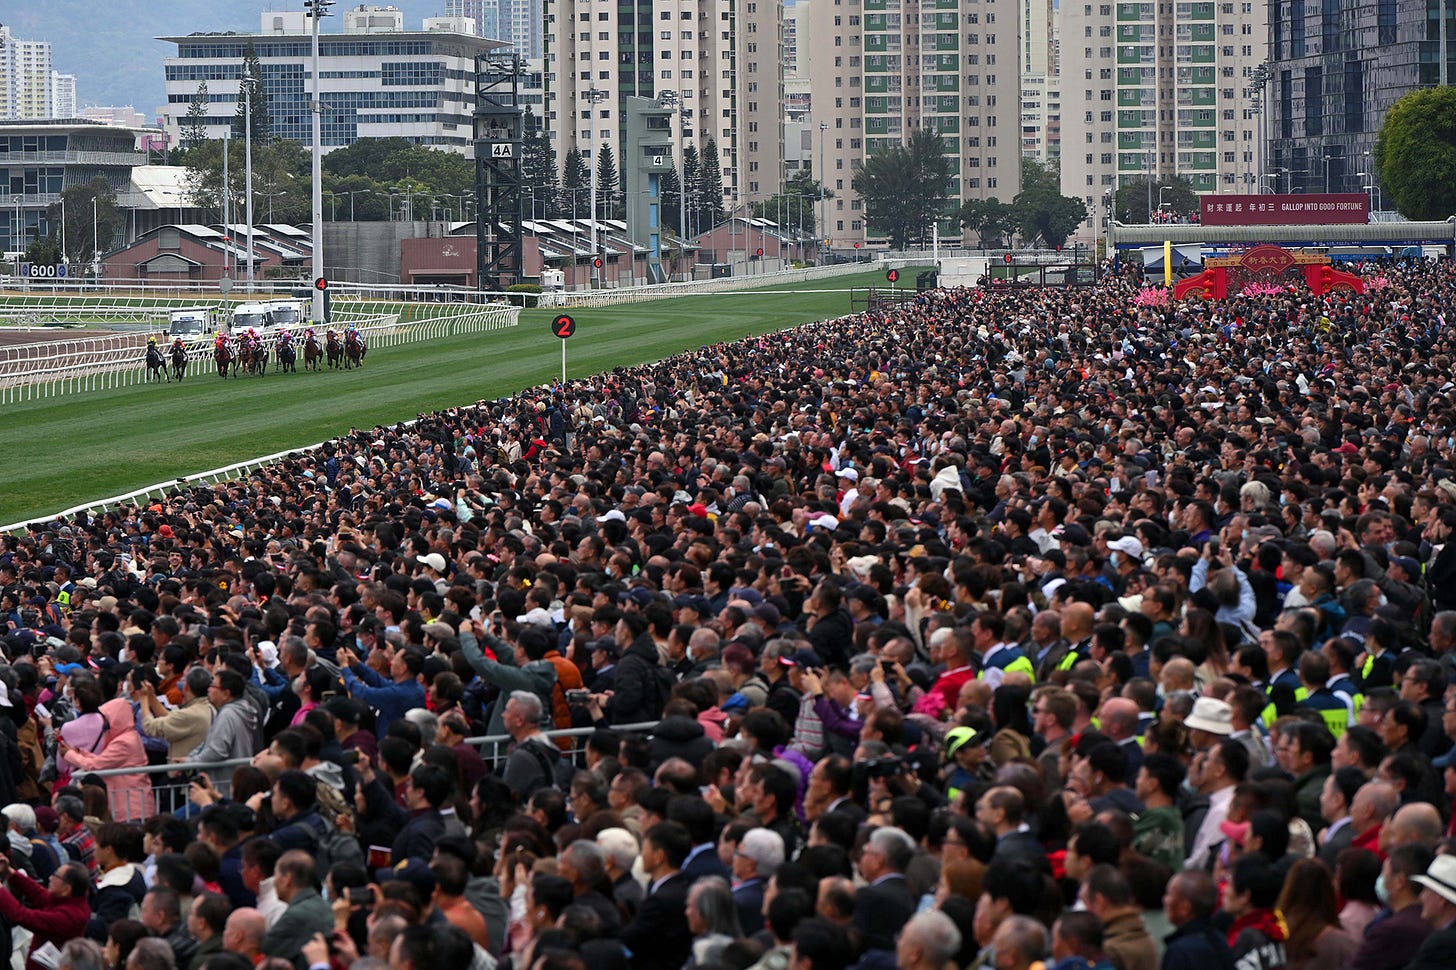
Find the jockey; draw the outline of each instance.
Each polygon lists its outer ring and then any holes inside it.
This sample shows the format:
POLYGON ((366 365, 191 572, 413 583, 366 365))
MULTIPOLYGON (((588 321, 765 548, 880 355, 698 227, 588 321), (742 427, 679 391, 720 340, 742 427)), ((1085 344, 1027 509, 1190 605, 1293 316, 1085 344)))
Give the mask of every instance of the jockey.
POLYGON ((223 330, 219 330, 215 337, 215 346, 219 347, 226 346, 230 341, 228 335, 223 330))
POLYGON ((155 336, 149 336, 147 342, 148 348, 156 348, 158 343, 158 342, 155 336))
POLYGON ((183 339, 179 336, 175 336, 172 346, 175 348, 183 348, 185 347, 183 339))

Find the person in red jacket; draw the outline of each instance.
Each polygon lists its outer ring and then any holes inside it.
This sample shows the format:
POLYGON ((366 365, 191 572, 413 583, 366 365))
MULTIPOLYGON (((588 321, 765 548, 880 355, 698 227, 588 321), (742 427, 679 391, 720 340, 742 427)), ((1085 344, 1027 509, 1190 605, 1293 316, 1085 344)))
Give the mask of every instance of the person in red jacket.
MULTIPOLYGON (((29 953, 33 955, 36 950, 50 942, 58 948, 69 940, 83 936, 90 916, 89 893, 90 877, 84 865, 68 864, 59 868, 48 880, 48 886, 42 886, 21 872, 12 869, 8 859, 0 854, 0 877, 7 885, 0 888, 0 918, 9 924, 30 930, 33 935, 29 953)), ((27 958, 26 970, 45 970, 33 959, 27 958)))

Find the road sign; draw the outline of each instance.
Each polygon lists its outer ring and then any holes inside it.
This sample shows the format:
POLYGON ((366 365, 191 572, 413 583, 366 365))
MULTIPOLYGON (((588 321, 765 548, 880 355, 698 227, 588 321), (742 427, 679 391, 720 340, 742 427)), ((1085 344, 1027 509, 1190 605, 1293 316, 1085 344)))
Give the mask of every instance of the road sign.
POLYGON ((554 335, 564 340, 570 337, 574 334, 576 327, 574 319, 570 315, 563 314, 556 317, 552 323, 552 331, 554 335))
POLYGON ((1009 252, 1004 255, 1004 260, 1005 264, 1010 265, 1012 261, 1012 256, 1009 252))
POLYGON ((233 280, 229 277, 222 277, 218 282, 219 291, 224 294, 229 293, 233 287, 233 280))
POLYGON ((328 290, 329 284, 326 277, 319 277, 314 280, 314 288, 320 291, 328 290))
POLYGON ((603 259, 599 256, 593 259, 593 267, 597 269, 601 269, 603 267, 604 263, 603 259))
POLYGON ((886 271, 885 276, 886 280, 891 283, 896 283, 899 278, 898 270, 893 268, 886 271))
POLYGON ((760 247, 756 249, 756 256, 761 258, 764 254, 764 248, 760 247))

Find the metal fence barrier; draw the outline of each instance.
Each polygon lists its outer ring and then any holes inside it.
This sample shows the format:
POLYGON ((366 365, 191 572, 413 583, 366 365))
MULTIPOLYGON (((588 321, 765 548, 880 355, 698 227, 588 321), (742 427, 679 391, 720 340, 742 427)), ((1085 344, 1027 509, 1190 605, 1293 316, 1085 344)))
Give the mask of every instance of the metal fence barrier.
MULTIPOLYGON (((205 773, 214 788, 225 798, 230 797, 233 769, 251 764, 251 759, 233 759, 214 763, 191 763, 152 765, 91 771, 73 771, 74 777, 94 775, 103 779, 143 776, 150 780, 150 789, 119 787, 109 792, 112 815, 116 820, 141 820, 157 814, 179 812, 188 815, 201 811, 189 802, 189 786, 198 773, 205 773)), ((514 740, 508 735, 488 735, 469 738, 464 742, 477 748, 485 762, 500 770, 514 740)), ((561 750, 564 758, 575 760, 584 753, 585 741, 596 728, 586 727, 543 732, 544 736, 553 740, 566 738, 571 743, 561 750)), ((612 729, 625 734, 647 734, 657 727, 658 722, 640 722, 626 725, 614 725, 612 729)))

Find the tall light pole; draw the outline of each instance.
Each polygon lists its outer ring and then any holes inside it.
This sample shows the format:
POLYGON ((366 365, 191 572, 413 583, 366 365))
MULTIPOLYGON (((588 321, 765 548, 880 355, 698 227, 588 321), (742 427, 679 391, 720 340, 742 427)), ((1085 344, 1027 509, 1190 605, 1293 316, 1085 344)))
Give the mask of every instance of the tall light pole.
POLYGON ((100 272, 100 251, 98 207, 99 196, 93 195, 92 203, 93 213, 93 278, 99 278, 100 272))
MULTIPOLYGON (((251 137, 251 72, 245 60, 244 69, 243 88, 245 103, 245 200, 247 273, 248 287, 250 294, 254 289, 254 224, 252 178, 251 137)), ((270 199, 270 223, 271 219, 271 197, 270 199)))
POLYGON ((584 93, 588 108, 589 123, 588 136, 591 140, 592 156, 589 165, 590 211, 590 232, 592 255, 592 278, 594 287, 601 287, 605 266, 598 269, 596 265, 599 255, 597 231, 597 218, 596 171, 599 153, 595 151, 596 139, 596 128, 595 105, 609 97, 608 92, 598 89, 593 86, 584 93))
MULTIPOLYGON (((324 265, 322 235, 322 222, 321 115, 322 111, 320 67, 319 22, 336 0, 305 0, 306 11, 311 21, 312 65, 312 165, 311 169, 312 189, 311 236, 313 277, 317 281, 324 278, 324 265)), ((324 321, 324 293, 316 284, 313 290, 312 316, 315 323, 321 325, 324 321)))
POLYGON ((222 204, 222 216, 224 249, 223 256, 223 277, 230 279, 230 263, 232 250, 231 241, 231 197, 229 171, 230 141, 231 125, 223 131, 223 140, 222 204))
POLYGON ((820 149, 819 153, 820 169, 819 180, 820 184, 819 195, 820 222, 817 235, 820 241, 818 249, 820 254, 819 262, 821 266, 824 261, 824 242, 827 238, 828 228, 826 195, 827 173, 825 166, 825 139, 828 126, 826 122, 821 122, 819 126, 820 136, 820 149))

